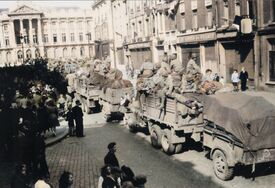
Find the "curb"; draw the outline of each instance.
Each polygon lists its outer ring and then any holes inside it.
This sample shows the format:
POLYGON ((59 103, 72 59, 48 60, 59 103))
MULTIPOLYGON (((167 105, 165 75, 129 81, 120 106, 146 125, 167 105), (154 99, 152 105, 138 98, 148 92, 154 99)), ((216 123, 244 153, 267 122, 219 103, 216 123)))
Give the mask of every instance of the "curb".
MULTIPOLYGON (((48 139, 45 140, 46 147, 52 146, 53 145, 61 141, 67 137, 68 135, 68 126, 66 125, 60 125, 60 129, 61 128, 64 128, 64 131, 63 131, 58 135, 55 137, 48 139)), ((60 124, 61 124, 62 120, 61 119, 60 124)))
POLYGON ((56 137, 54 138, 56 139, 50 139, 48 142, 47 140, 45 141, 46 145, 46 147, 52 146, 53 145, 61 141, 68 136, 68 129, 64 129, 66 130, 60 135, 56 137))

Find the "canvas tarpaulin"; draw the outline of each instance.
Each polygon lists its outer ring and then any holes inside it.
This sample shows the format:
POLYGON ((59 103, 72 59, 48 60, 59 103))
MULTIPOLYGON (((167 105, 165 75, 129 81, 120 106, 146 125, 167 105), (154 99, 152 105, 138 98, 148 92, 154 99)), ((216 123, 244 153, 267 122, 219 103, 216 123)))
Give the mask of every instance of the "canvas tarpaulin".
POLYGON ((232 134, 238 138, 244 145, 248 150, 256 150, 270 148, 275 148, 275 94, 272 94, 264 92, 248 92, 246 93, 222 93, 210 96, 206 96, 204 100, 204 114, 206 119, 225 129, 228 132, 232 134))

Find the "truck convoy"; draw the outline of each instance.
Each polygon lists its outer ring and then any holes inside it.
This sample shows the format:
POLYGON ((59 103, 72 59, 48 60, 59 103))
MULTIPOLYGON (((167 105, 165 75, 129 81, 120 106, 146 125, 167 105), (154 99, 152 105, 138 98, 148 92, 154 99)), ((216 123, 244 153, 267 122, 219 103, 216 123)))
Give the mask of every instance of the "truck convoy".
MULTIPOLYGON (((187 139, 192 139, 197 142, 201 142, 204 149, 209 151, 210 157, 213 161, 214 172, 217 177, 222 180, 228 180, 234 177, 234 167, 238 164, 256 166, 254 164, 275 161, 275 128, 274 124, 275 120, 275 95, 263 92, 250 92, 242 93, 230 92, 222 93, 219 84, 201 77, 200 72, 192 67, 188 69, 188 65, 185 73, 181 73, 171 70, 167 71, 166 64, 159 67, 152 67, 150 76, 141 74, 137 82, 137 97, 132 106, 132 115, 127 118, 127 124, 133 133, 139 127, 147 127, 150 134, 151 145, 156 148, 161 148, 165 153, 172 154, 180 152, 187 139)), ((146 68, 150 67, 147 63, 146 68)), ((148 69, 144 72, 148 73, 148 69)))
POLYGON ((125 119, 125 124, 129 127, 131 132, 136 132, 140 126, 147 128, 150 135, 151 145, 156 148, 161 148, 165 153, 170 154, 179 153, 186 142, 191 139, 200 143, 205 150, 209 151, 210 157, 213 161, 214 174, 221 180, 228 180, 234 177, 234 167, 239 164, 256 166, 254 164, 275 161, 275 95, 264 92, 247 92, 243 93, 227 92, 220 92, 224 89, 221 83, 211 77, 211 70, 207 70, 205 76, 202 75, 198 66, 197 67, 192 57, 184 68, 176 61, 163 60, 162 64, 154 64, 150 62, 146 62, 142 65, 141 70, 136 83, 134 100, 131 100, 133 95, 133 87, 129 80, 122 80, 122 74, 119 70, 111 69, 109 63, 99 62, 95 62, 92 67, 85 68, 86 74, 75 76, 74 88, 87 113, 92 112, 88 109, 95 107, 103 110, 107 122, 108 121, 119 119, 124 115, 125 107, 128 109, 125 119))

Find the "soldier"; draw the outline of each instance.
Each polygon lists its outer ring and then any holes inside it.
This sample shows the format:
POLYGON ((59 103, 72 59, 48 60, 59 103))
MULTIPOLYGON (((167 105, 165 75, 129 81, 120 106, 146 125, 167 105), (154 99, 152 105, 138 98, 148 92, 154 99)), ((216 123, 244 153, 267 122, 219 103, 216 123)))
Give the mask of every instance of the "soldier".
POLYGON ((78 101, 77 99, 76 104, 72 109, 73 116, 75 120, 76 126, 76 136, 79 137, 84 137, 83 130, 83 114, 82 110, 80 106, 81 104, 79 100, 78 101))

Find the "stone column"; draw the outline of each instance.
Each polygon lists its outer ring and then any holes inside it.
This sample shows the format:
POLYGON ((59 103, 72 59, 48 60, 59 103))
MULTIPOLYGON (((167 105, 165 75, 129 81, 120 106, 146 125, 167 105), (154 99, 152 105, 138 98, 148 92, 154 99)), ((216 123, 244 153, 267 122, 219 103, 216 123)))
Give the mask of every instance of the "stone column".
MULTIPOLYGON (((3 29, 3 25, 1 20, 0 23, 0 35, 1 47, 4 47, 5 45, 4 34, 3 29)), ((1 58, 0 60, 1 62, 1 58)))
POLYGON ((24 19, 20 18, 20 34, 22 34, 22 37, 24 35, 23 30, 23 20, 24 19))
MULTIPOLYGON (((65 23, 66 23, 66 43, 71 43, 70 35, 70 31, 69 33, 70 29, 69 24, 70 23, 68 19, 67 19, 65 23)), ((68 54, 69 54, 69 53, 68 52, 68 54)))
POLYGON ((56 23, 57 25, 57 43, 62 43, 62 35, 61 37, 62 33, 61 35, 60 24, 61 22, 59 18, 56 23))
POLYGON ((48 34, 47 32, 48 36, 49 44, 53 44, 53 38, 52 27, 52 23, 50 19, 49 19, 47 24, 48 24, 49 27, 47 28, 48 34))
MULTIPOLYGON (((14 26, 14 21, 12 20, 10 20, 10 29, 11 27, 10 32, 10 46, 11 46, 15 47, 16 45, 15 35, 14 26)), ((1 41, 5 42, 2 40, 1 40, 1 41)))
POLYGON ((164 34, 166 30, 165 21, 165 12, 162 12, 161 18, 162 26, 162 31, 164 34))
POLYGON ((32 23, 32 18, 30 18, 29 21, 29 43, 32 44, 33 44, 34 40, 33 42, 33 36, 32 23))
POLYGON ((43 44, 42 35, 41 23, 41 19, 39 17, 37 20, 38 29, 37 30, 37 37, 38 43, 39 45, 43 44))

